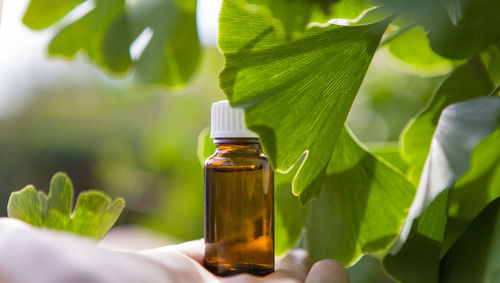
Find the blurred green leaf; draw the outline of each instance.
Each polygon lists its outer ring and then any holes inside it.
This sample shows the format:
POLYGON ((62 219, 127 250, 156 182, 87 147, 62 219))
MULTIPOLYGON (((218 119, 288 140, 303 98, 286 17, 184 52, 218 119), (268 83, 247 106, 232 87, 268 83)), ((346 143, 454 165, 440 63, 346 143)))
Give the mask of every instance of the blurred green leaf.
POLYGON ((406 216, 414 194, 415 189, 406 179, 403 174, 397 171, 375 156, 366 151, 351 135, 345 128, 341 133, 328 167, 319 199, 312 201, 309 205, 309 213, 306 226, 306 234, 307 246, 312 260, 319 260, 325 258, 333 258, 345 265, 351 264, 364 254, 386 249, 397 237, 406 216))
POLYGON ((500 219, 499 215, 500 209, 500 199, 496 199, 485 208, 481 212, 468 227, 465 232, 452 247, 443 258, 440 265, 440 278, 439 282, 482 282, 489 283, 498 282, 500 274, 500 233, 500 219))
POLYGON ((54 24, 60 20, 64 17, 77 6, 87 0, 32 0, 29 4, 23 18, 23 23, 27 26, 35 30, 39 30, 47 28, 54 24))
POLYGON ((205 160, 215 153, 216 146, 215 145, 210 137, 210 127, 207 127, 202 130, 198 136, 198 140, 197 151, 198 158, 202 166, 204 166, 205 160))
POLYGON ((433 52, 429 45, 426 33, 422 27, 416 26, 394 38, 388 45, 388 49, 391 54, 404 64, 405 69, 411 73, 422 75, 439 75, 447 73, 453 66, 452 61, 442 57, 433 52))
POLYGON ((308 196, 300 199, 305 203, 318 196, 320 191, 319 182, 327 167, 337 139, 352 103, 388 22, 384 21, 368 25, 340 27, 332 24, 321 27, 317 26, 307 29, 302 39, 287 43, 284 31, 272 23, 272 17, 267 10, 258 6, 248 9, 244 1, 224 1, 220 18, 220 32, 219 45, 226 59, 226 65, 220 76, 220 84, 232 105, 245 108, 245 118, 248 127, 259 134, 265 152, 269 155, 273 168, 285 171, 291 167, 307 152, 306 158, 302 163, 293 182, 293 191, 297 196, 309 189, 308 196))
MULTIPOLYGON (((128 9, 123 21, 119 21, 108 31, 107 36, 104 40, 104 53, 110 58, 114 57, 116 47, 120 46, 114 38, 117 33, 123 33, 122 40, 130 39, 130 44, 142 32, 148 28, 152 30, 152 37, 139 58, 133 62, 138 80, 146 84, 161 84, 171 86, 181 86, 187 82, 196 69, 200 54, 200 49, 196 27, 196 11, 192 9, 187 9, 185 4, 181 5, 178 1, 153 0, 139 1, 139 2, 128 9)), ((190 0, 181 2, 193 3, 196 1, 190 0)))
POLYGON ((500 47, 494 46, 487 52, 483 53, 484 61, 486 64, 489 73, 493 80, 496 86, 500 84, 500 51, 499 49, 500 47))
POLYGON ((73 199, 73 187, 69 178, 63 173, 57 173, 51 180, 49 195, 47 196, 41 191, 37 193, 36 189, 30 185, 19 191, 12 193, 8 204, 8 216, 22 220, 34 226, 65 231, 77 234, 99 239, 103 238, 116 221, 124 208, 125 202, 120 198, 111 202, 110 198, 101 192, 97 191, 90 191, 82 192, 79 196, 73 213, 71 213, 71 207, 73 199))
POLYGON ((455 1, 443 0, 423 0, 419 1, 407 0, 377 0, 399 14, 411 17, 428 31, 428 36, 431 48, 438 54, 444 57, 452 59, 465 59, 485 49, 491 44, 497 44, 500 37, 500 29, 498 29, 500 22, 498 15, 500 8, 500 1, 494 0, 459 0, 455 1))
MULTIPOLYGON (((119 17, 125 11, 124 0, 103 0, 95 2, 95 8, 75 21, 63 27, 58 31, 49 44, 48 49, 49 55, 55 55, 62 56, 69 59, 75 56, 80 50, 84 50, 87 54, 90 60, 113 71, 120 72, 127 70, 128 65, 122 66, 108 65, 103 53, 103 40, 109 25, 119 17)), ((119 45, 117 49, 120 52, 124 47, 119 45)))
POLYGON ((465 64, 460 66, 444 80, 426 109, 410 122, 406 129, 402 134, 403 156, 407 159, 410 166, 409 176, 411 181, 416 185, 418 184, 431 143, 432 137, 442 110, 450 104, 465 100, 488 95, 494 86, 484 66, 478 57, 474 57, 465 64))
MULTIPOLYGON (((94 8, 80 18, 60 29, 49 43, 48 54, 60 56, 71 59, 80 51, 84 51, 91 61, 112 72, 119 73, 134 71, 135 76, 141 83, 174 86, 181 86, 187 82, 196 69, 199 58, 200 48, 197 35, 194 0, 181 2, 173 0, 150 0, 136 1, 126 5, 124 0, 96 0, 94 8), (139 56, 132 58, 130 50, 133 46, 136 50, 134 56, 139 56), (135 41, 141 37, 139 45, 134 47, 135 41)), ((24 23, 29 27, 35 29, 43 29, 55 23, 78 4, 85 1, 60 1, 32 0, 24 18, 24 23), (51 13, 55 10, 56 14, 51 13)))
MULTIPOLYGON (((497 128, 500 117, 500 97, 490 97, 471 100, 450 105, 443 110, 437 127, 432 139, 430 151, 425 164, 417 192, 394 252, 385 258, 384 265, 391 274, 403 282, 438 282, 439 274, 439 263, 446 224, 450 196, 447 190, 453 188, 458 179, 468 171, 475 172, 478 168, 469 168, 473 165, 484 167, 478 171, 487 171, 490 164, 471 164, 470 157, 474 148, 497 128)), ((484 188, 476 187, 476 191, 484 188)), ((494 157, 493 162, 497 161, 494 157)))

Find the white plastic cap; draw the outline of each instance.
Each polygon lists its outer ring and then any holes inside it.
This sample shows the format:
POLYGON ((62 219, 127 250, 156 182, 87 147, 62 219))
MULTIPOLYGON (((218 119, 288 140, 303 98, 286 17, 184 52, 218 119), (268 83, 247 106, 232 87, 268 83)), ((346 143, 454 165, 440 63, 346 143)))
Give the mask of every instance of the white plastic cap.
POLYGON ((211 109, 211 132, 210 136, 212 139, 219 138, 258 138, 258 135, 248 129, 245 124, 244 119, 244 110, 239 108, 232 108, 227 100, 224 100, 213 103, 211 109))

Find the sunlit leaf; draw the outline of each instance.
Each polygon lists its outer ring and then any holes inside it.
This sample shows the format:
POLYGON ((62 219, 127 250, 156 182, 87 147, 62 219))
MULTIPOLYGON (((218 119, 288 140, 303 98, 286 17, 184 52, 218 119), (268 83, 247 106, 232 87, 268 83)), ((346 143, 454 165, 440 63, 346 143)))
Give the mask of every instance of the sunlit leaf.
POLYGON ((300 205, 298 197, 293 195, 291 191, 291 186, 293 177, 296 172, 296 168, 285 174, 277 172, 275 172, 275 196, 276 200, 275 217, 275 244, 276 254, 281 254, 296 246, 305 228, 305 224, 307 215, 307 208, 300 205))
MULTIPOLYGON (((248 3, 259 5, 262 7, 267 7, 271 15, 277 20, 277 24, 281 25, 285 33, 288 40, 294 39, 302 37, 304 31, 307 25, 312 22, 319 23, 324 23, 332 19, 339 19, 357 21, 367 11, 375 7, 374 1, 366 0, 248 0, 248 3)), ((379 20, 384 19, 379 17, 379 20)))
POLYGON ((441 254, 445 253, 461 234, 467 226, 479 213, 489 203, 500 196, 500 152, 497 147, 500 143, 500 126, 497 130, 482 140, 474 149, 471 154, 470 163, 470 168, 464 176, 457 181, 455 188, 449 203, 449 216, 452 220, 451 227, 447 227, 447 232, 444 239, 441 254))
POLYGON ((259 134, 264 150, 269 156, 274 169, 286 170, 293 166, 307 151, 307 155, 293 182, 293 192, 298 195, 309 189, 308 197, 301 199, 306 203, 319 195, 320 183, 316 182, 324 173, 351 105, 363 79, 369 64, 387 24, 387 21, 366 25, 341 27, 334 25, 318 26, 308 29, 300 40, 287 42, 284 31, 274 24, 272 16, 267 9, 254 5, 250 7, 243 1, 224 1, 220 18, 220 32, 219 45, 226 59, 225 67, 220 76, 220 84, 232 105, 245 108, 245 119, 248 127, 259 134))
POLYGON ((121 213, 125 204, 123 199, 119 198, 113 201, 103 193, 98 191, 90 191, 82 192, 78 197, 74 211, 71 214, 71 208, 73 200, 73 187, 69 178, 64 173, 58 173, 52 178, 48 197, 42 191, 38 192, 33 186, 28 186, 21 190, 12 193, 8 205, 8 216, 22 220, 34 226, 60 230, 99 239, 103 238, 116 221, 121 213))
POLYGON ((411 121, 402 135, 403 154, 407 159, 410 166, 409 178, 415 185, 418 184, 431 143, 432 137, 442 110, 447 106, 454 103, 474 98, 488 95, 494 87, 486 69, 478 57, 474 57, 465 64, 457 68, 441 85, 435 94, 432 100, 424 111, 411 121))
POLYGON ((402 157, 400 144, 396 143, 385 143, 382 147, 378 147, 375 149, 370 151, 374 154, 380 157, 398 169, 405 174, 408 169, 408 164, 404 158, 402 157))
POLYGON ((447 211, 448 191, 444 191, 434 199, 420 216, 412 221, 411 230, 409 231, 404 243, 397 242, 394 250, 384 258, 383 264, 387 272, 399 281, 403 283, 418 283, 420 282, 437 283, 439 276, 439 267, 441 244, 444 237, 447 220, 447 211))
POLYGON ((453 66, 451 61, 438 55, 430 48, 426 33, 422 27, 416 26, 394 38, 388 45, 388 51, 402 63, 402 65, 406 71, 414 74, 427 76, 444 74, 450 71, 453 66))
POLYGON ((385 162, 366 151, 351 135, 347 130, 343 130, 340 137, 328 167, 319 199, 312 201, 309 205, 309 213, 306 226, 306 237, 308 249, 313 260, 317 260, 325 258, 333 258, 345 265, 351 264, 363 254, 386 249, 397 237, 406 216, 414 194, 414 188, 401 173, 389 166, 385 162))
POLYGON ((375 1, 367 0, 341 0, 339 1, 334 1, 329 10, 330 12, 329 16, 333 18, 348 19, 354 19, 358 18, 365 12, 370 9, 374 8, 376 5, 375 1))
MULTIPOLYGON (((394 276, 403 282, 438 282, 439 274, 439 263, 446 224, 450 194, 447 190, 453 188, 458 179, 468 171, 473 173, 477 168, 470 168, 471 164, 470 159, 474 148, 487 136, 493 133, 498 126, 500 115, 500 97, 491 97, 471 100, 450 105, 442 113, 431 143, 430 151, 425 163, 418 189, 399 239, 394 251, 384 261, 385 268, 394 276)), ((482 190, 480 186, 475 190, 482 190)))

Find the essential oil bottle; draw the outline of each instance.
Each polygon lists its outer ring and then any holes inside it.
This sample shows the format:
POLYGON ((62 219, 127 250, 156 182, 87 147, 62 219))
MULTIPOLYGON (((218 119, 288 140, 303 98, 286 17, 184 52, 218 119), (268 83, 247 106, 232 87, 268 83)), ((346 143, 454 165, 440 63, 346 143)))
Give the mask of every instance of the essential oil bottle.
POLYGON ((205 183, 204 189, 205 197, 205 252, 203 262, 205 267, 216 275, 224 276, 240 273, 249 273, 255 275, 265 275, 274 271, 274 189, 273 172, 267 157, 263 154, 257 135, 246 128, 244 121, 244 113, 242 109, 231 108, 228 101, 220 101, 213 104, 211 110, 211 137, 216 145, 216 153, 206 160, 204 173, 205 183))

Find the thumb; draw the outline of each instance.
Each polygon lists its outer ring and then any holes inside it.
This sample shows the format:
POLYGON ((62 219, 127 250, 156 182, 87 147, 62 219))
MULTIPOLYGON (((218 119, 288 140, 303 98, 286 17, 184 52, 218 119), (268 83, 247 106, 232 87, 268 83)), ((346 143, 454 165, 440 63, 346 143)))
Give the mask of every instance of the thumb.
POLYGON ((349 275, 344 267, 336 261, 331 259, 325 259, 315 263, 312 267, 306 279, 305 283, 349 283, 349 275))
POLYGON ((303 282, 306 278, 310 268, 311 264, 308 255, 306 251, 302 249, 293 249, 280 261, 277 267, 275 272, 267 276, 266 278, 271 279, 278 279, 291 278, 295 279, 299 282, 303 282))

